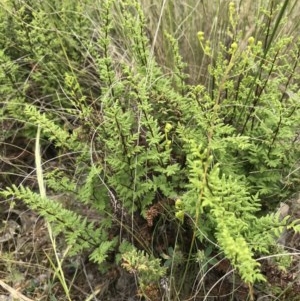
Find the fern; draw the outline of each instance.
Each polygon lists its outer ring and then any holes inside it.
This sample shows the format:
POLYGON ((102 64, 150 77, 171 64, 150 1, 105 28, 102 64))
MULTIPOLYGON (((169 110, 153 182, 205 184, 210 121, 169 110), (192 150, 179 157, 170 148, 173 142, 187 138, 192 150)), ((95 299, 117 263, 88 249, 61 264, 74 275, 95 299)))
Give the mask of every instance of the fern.
MULTIPOLYGON (((62 204, 56 201, 41 197, 40 195, 33 192, 28 188, 12 186, 6 190, 2 191, 1 195, 7 198, 13 198, 21 200, 31 207, 33 210, 37 210, 45 219, 53 225, 54 234, 64 233, 67 243, 70 248, 69 254, 70 256, 78 253, 84 250, 97 247, 101 242, 107 240, 107 233, 101 229, 102 227, 95 228, 94 223, 88 223, 86 218, 83 218, 74 212, 70 210, 63 208, 62 204)), ((103 227, 107 227, 104 222, 103 227)), ((97 259, 94 254, 93 258, 97 259)), ((104 256, 102 251, 101 256, 104 256)))
MULTIPOLYGON (((281 34, 269 36, 267 26, 274 26, 274 34, 280 24, 269 16, 269 25, 261 24, 259 32, 245 38, 234 3, 228 6, 228 22, 223 33, 229 38, 226 43, 207 40, 204 32, 198 32, 199 49, 192 50, 204 54, 202 69, 208 61, 209 66, 199 82, 184 72, 188 69, 181 56, 181 42, 170 34, 165 34, 170 52, 166 54, 169 69, 156 63, 155 46, 148 38, 147 22, 139 1, 121 1, 107 0, 97 3, 87 0, 76 3, 70 0, 61 2, 7 1, 2 4, 4 10, 0 12, 0 94, 4 101, 1 113, 3 120, 3 141, 18 136, 30 143, 36 128, 40 126, 45 147, 51 145, 55 150, 50 159, 42 156, 49 198, 43 198, 28 187, 15 185, 0 192, 4 197, 18 199, 40 214, 54 226, 55 234, 63 234, 72 254, 88 251, 91 259, 103 268, 111 253, 116 255, 116 262, 128 271, 134 273, 143 289, 157 282, 169 272, 184 276, 202 252, 211 253, 215 252, 228 259, 248 285, 264 279, 260 270, 259 257, 276 251, 276 241, 286 226, 299 232, 299 225, 271 213, 279 202, 297 189, 299 157, 300 150, 297 135, 299 127, 299 41, 291 36, 281 34), (170 256, 165 256, 169 269, 162 267, 163 261, 157 257, 175 248, 186 271, 181 275, 181 265, 170 266, 170 256), (91 222, 83 209, 87 207, 96 215, 100 222, 91 222), (66 204, 54 197, 58 193, 72 200, 72 204, 66 204), (6 124, 12 120, 17 122, 6 131, 6 124), (167 229, 161 239, 160 229, 167 229)), ((174 290, 178 296, 181 290, 174 281, 174 290)), ((281 13, 279 5, 274 12, 281 13)), ((182 276, 182 285, 188 279, 182 276)))

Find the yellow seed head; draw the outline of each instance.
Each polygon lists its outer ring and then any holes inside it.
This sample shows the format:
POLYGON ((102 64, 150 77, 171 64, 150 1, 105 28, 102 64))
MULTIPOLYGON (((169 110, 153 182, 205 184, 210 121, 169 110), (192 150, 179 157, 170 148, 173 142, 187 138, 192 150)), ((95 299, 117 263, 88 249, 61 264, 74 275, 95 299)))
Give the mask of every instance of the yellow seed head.
POLYGON ((237 49, 238 45, 236 42, 233 42, 231 45, 231 49, 234 51, 237 49))
POLYGON ((204 32, 200 31, 197 33, 198 40, 200 41, 200 42, 204 40, 204 32))
POLYGON ((234 2, 230 2, 229 5, 229 9, 231 12, 235 10, 235 3, 234 2))
POLYGON ((165 127, 165 131, 166 133, 170 132, 171 128, 172 130, 172 125, 170 123, 166 123, 165 127))
POLYGON ((254 37, 252 35, 250 38, 249 36, 248 43, 249 45, 253 45, 255 41, 254 37))
POLYGON ((182 209, 183 209, 183 201, 181 199, 177 199, 175 202, 175 207, 177 210, 182 209))
POLYGON ((184 219, 184 213, 182 210, 177 212, 176 211, 175 215, 178 220, 182 223, 183 223, 184 219))

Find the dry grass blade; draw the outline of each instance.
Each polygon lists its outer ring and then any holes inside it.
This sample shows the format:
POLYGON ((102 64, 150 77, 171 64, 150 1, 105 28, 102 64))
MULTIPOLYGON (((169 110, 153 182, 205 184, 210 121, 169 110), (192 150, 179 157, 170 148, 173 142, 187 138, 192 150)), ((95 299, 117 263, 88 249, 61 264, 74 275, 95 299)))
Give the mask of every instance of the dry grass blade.
POLYGON ((0 285, 14 297, 12 298, 17 298, 18 300, 25 301, 33 301, 32 299, 28 298, 21 293, 16 290, 4 282, 5 281, 0 280, 0 285))
POLYGON ((41 196, 44 197, 46 197, 46 192, 43 177, 42 164, 41 160, 40 147, 40 134, 41 130, 40 126, 38 126, 36 138, 35 153, 36 168, 37 178, 38 183, 41 196))

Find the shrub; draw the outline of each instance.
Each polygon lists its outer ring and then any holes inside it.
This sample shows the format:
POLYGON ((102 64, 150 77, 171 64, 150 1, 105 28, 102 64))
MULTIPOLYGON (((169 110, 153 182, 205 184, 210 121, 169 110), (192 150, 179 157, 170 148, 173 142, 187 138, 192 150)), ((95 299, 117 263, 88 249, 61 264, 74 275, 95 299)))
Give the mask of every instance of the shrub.
MULTIPOLYGON (((50 159, 56 164, 43 163, 47 196, 40 195, 36 186, 13 185, 0 192, 4 197, 21 200, 51 223, 55 234, 64 233, 70 256, 87 249, 92 260, 99 264, 100 270, 106 271, 108 255, 119 250, 124 266, 131 270, 138 263, 139 268, 150 255, 153 266, 149 273, 164 275, 165 269, 159 271, 158 256, 162 262, 170 246, 183 254, 185 266, 183 281, 175 280, 176 284, 181 288, 194 255, 200 250, 211 249, 222 254, 238 271, 243 281, 250 286, 263 279, 257 257, 272 252, 276 240, 288 224, 288 218, 280 220, 278 214, 272 213, 278 204, 297 189, 299 174, 296 167, 299 159, 299 142, 297 136, 299 125, 298 65, 299 51, 299 38, 277 33, 283 24, 286 1, 270 15, 263 11, 263 17, 270 21, 261 31, 268 34, 265 41, 251 33, 247 38, 238 26, 239 18, 235 5, 230 2, 228 12, 227 43, 219 42, 217 50, 203 31, 199 32, 197 42, 204 61, 209 62, 205 81, 190 84, 177 41, 169 32, 164 35, 171 51, 169 65, 174 69, 168 73, 157 62, 146 34, 146 20, 138 1, 103 1, 96 6, 88 0, 75 5, 72 1, 56 2, 4 1, 1 16, 1 94, 3 101, 1 112, 3 122, 18 121, 15 126, 26 139, 34 139, 37 127, 42 129, 42 147, 55 145, 55 156, 50 159), (167 246, 159 242, 158 225, 167 224, 178 236, 166 232, 167 246), (97 212, 100 222, 93 222, 75 207, 88 206, 97 212), (72 197, 72 207, 51 198, 51 194, 62 193, 72 197), (141 250, 121 251, 128 242, 141 250)), ((136 271, 145 292, 144 265, 143 271, 136 271)), ((11 139, 13 131, 5 132, 4 140, 11 139)), ((174 266, 173 275, 181 273, 174 266)))

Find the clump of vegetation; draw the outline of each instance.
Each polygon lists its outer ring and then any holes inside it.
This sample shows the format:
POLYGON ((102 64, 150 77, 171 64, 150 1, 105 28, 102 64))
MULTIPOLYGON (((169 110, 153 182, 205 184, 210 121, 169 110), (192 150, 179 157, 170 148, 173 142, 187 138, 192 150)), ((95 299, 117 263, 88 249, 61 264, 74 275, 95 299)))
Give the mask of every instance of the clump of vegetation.
MULTIPOLYGON (((299 231, 299 226, 276 213, 276 207, 295 192, 299 183, 299 79, 299 37, 291 34, 292 30, 284 26, 292 0, 280 4, 270 0, 270 7, 258 6, 251 29, 241 22, 242 7, 229 2, 221 33, 200 28, 193 34, 195 52, 199 53, 199 64, 207 74, 191 79, 191 67, 184 62, 180 40, 171 22, 167 32, 157 30, 147 35, 147 22, 139 1, 81 1, 45 2, 11 0, 2 2, 1 23, 0 81, 3 157, 8 159, 10 146, 25 141, 26 147, 19 146, 31 160, 17 162, 6 159, 1 195, 13 206, 20 201, 45 218, 54 248, 56 238, 63 234, 67 248, 64 257, 87 253, 91 261, 98 264, 100 272, 107 273, 115 264, 134 275, 139 286, 139 294, 149 299, 183 300, 187 295, 196 297, 204 292, 199 289, 208 269, 219 260, 227 262, 249 288, 249 297, 253 298, 253 284, 266 280, 261 270, 260 257, 274 253, 276 242, 286 227, 299 231), (159 56, 160 50, 156 43, 162 36, 168 52, 164 60, 159 56), (90 218, 90 212, 97 216, 97 220, 90 218), (17 180, 10 173, 18 174, 17 180)), ((58 268, 55 273, 67 291, 60 261, 56 256, 58 268)), ((160 22, 165 25, 172 11, 169 6, 165 20, 163 6, 160 22)))

